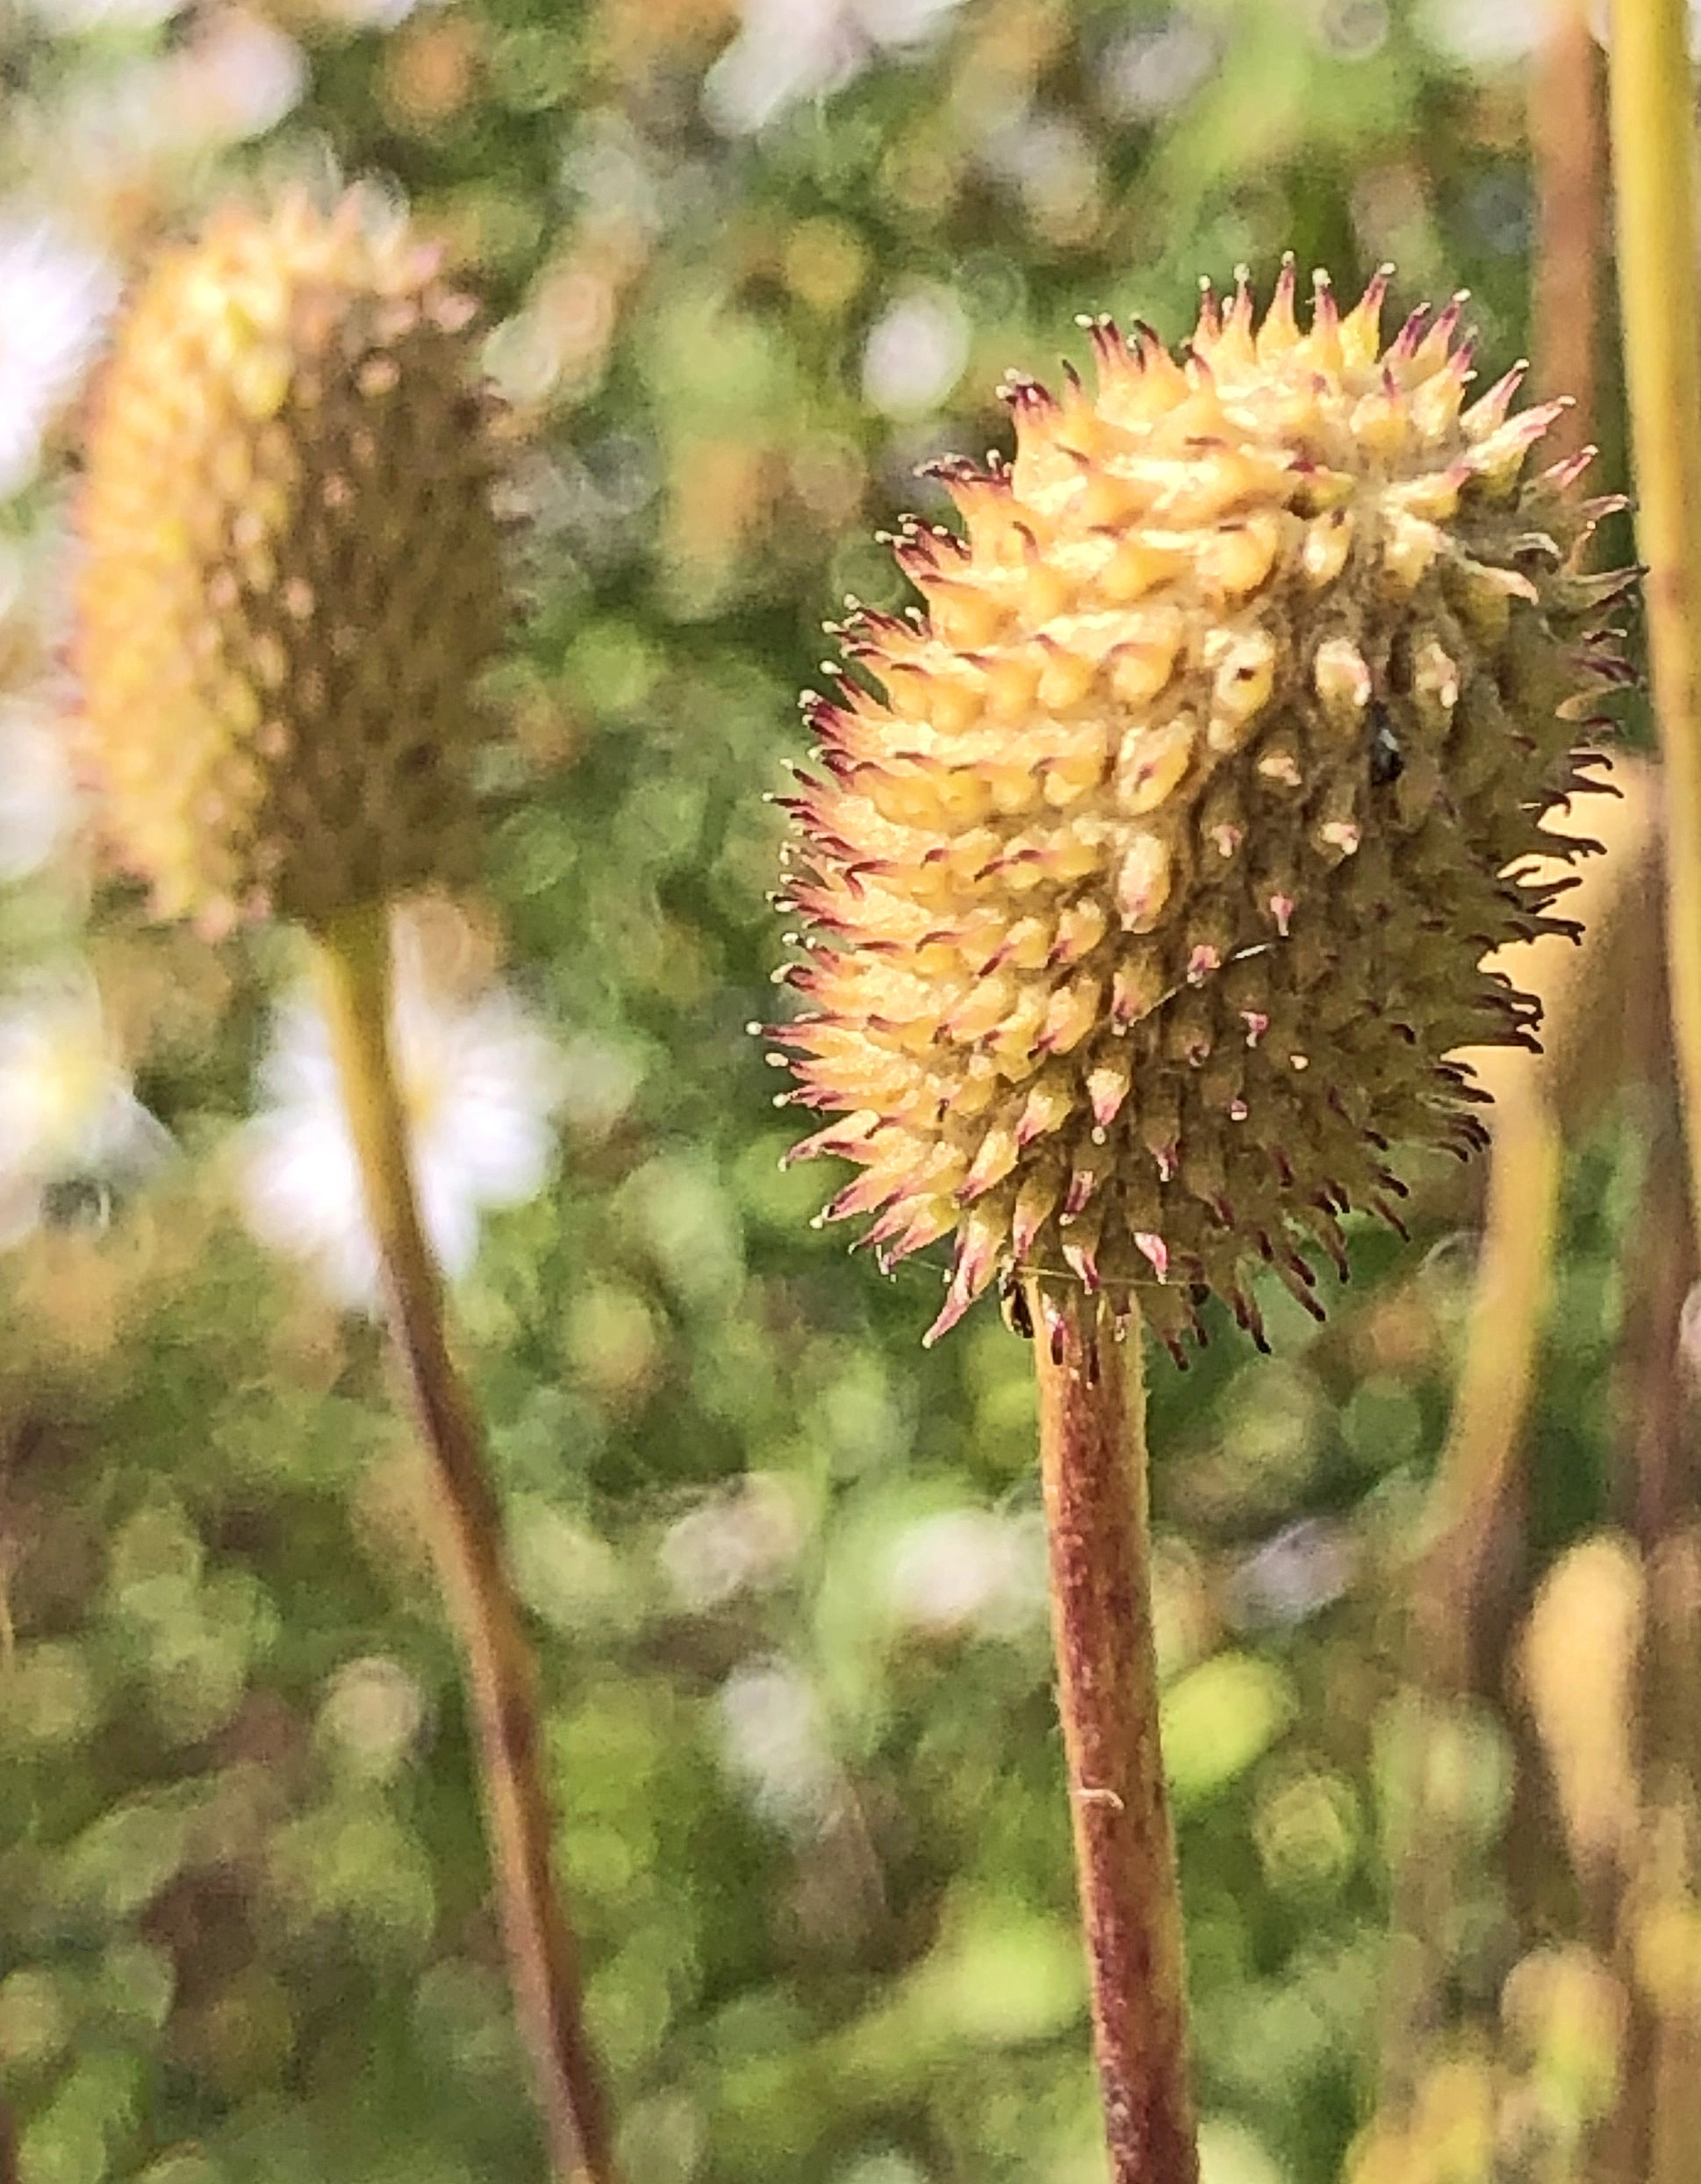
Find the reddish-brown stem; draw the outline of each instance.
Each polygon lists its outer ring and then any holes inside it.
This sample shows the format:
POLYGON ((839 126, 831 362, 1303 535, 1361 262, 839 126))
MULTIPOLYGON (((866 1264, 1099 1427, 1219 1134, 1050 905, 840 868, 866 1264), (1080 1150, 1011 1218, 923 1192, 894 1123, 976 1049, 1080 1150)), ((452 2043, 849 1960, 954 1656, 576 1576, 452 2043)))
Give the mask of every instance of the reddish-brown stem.
POLYGON ((1197 2184, 1198 2163, 1188 2066, 1181 1912, 1159 1744, 1158 1680, 1152 1612, 1140 1327, 1137 1317, 1119 1327, 1100 1303, 1073 1291, 1054 1292, 1035 1282, 1029 1290, 1039 1387, 1042 1478, 1049 1538, 1053 1629, 1080 1901, 1089 1970, 1095 2053, 1114 2184, 1197 2184))
POLYGON ((521 2035, 528 2049, 554 2174, 561 2184, 617 2184, 611 2126, 595 2059, 585 2028, 577 1949, 550 1868, 551 1817, 543 1779, 535 1670, 503 1556, 499 1507, 488 1474, 477 1414, 448 1348, 441 1282, 420 1221, 404 1113, 389 1047, 390 962, 387 920, 382 909, 348 915, 317 935, 321 991, 370 1216, 380 1248, 391 1323, 430 1457, 433 1549, 462 1645, 495 1890, 521 2035))

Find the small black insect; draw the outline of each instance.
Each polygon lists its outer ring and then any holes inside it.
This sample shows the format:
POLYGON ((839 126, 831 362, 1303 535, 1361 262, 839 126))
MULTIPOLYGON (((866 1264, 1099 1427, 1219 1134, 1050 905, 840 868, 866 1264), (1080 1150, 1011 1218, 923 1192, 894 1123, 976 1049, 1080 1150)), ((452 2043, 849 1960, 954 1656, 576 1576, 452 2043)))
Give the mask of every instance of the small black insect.
POLYGON ((1005 1269, 1000 1277, 999 1290, 1001 1307, 1007 1324, 1012 1332, 1023 1339, 1032 1341, 1034 1329, 1027 1296, 1015 1269, 1005 1269))
POLYGON ((1397 779, 1404 770, 1404 756, 1385 707, 1374 702, 1369 711, 1373 727, 1368 748, 1368 773, 1372 789, 1384 788, 1397 779))

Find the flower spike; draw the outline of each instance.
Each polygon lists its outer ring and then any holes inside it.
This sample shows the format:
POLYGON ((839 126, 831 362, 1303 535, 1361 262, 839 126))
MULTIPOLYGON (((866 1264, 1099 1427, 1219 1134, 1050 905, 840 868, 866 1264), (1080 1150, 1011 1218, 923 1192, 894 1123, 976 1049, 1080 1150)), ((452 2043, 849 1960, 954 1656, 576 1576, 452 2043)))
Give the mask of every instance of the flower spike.
POLYGON ((1097 382, 1059 404, 1019 373, 1008 381, 1017 448, 989 513, 980 474, 935 466, 971 494, 966 538, 905 528, 896 551, 926 610, 866 659, 879 686, 810 704, 827 777, 793 805, 810 888, 791 887, 813 949, 799 1017, 781 1033, 807 1106, 834 1118, 804 1148, 859 1164, 830 1213, 870 1213, 889 1261, 956 1231, 941 1335, 997 1278, 1029 1276, 1142 1305, 1172 1350, 1197 1332, 1199 1298, 1215 1292, 1258 1342, 1261 1272, 1320 1314, 1309 1251, 1346 1271, 1340 1217, 1355 1207, 1401 1224, 1390 1148, 1422 1142, 1468 1154, 1482 1136, 1454 1049, 1534 1038, 1535 1003, 1481 964, 1510 940, 1562 931, 1550 863, 1584 853, 1543 826, 1583 784, 1574 724, 1630 676, 1602 628, 1626 579, 1582 574, 1576 556, 1601 509, 1572 493, 1583 465, 1530 461, 1559 410, 1511 411, 1517 370, 1461 412, 1470 350, 1459 337, 1463 297, 1381 339, 1388 269, 1343 313, 1324 275, 1302 333, 1289 258, 1260 326, 1244 275, 1225 299, 1206 283, 1182 366, 1138 319, 1127 343, 1108 319, 1088 319, 1097 382))

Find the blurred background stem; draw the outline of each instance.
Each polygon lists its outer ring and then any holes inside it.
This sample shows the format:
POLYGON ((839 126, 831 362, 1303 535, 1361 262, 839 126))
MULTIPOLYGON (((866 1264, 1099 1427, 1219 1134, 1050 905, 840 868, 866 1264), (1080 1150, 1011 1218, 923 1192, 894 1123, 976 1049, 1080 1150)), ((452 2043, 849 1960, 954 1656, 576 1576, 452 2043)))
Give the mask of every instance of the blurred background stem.
POLYGON ((448 1349, 441 1280, 423 1232, 411 1168, 406 1116, 390 1047, 391 970, 387 910, 382 906, 340 919, 316 935, 320 990, 373 1230, 379 1244, 391 1329, 430 1457, 433 1547, 461 1640, 469 1701, 473 1713, 490 1852, 520 2031, 529 2052, 555 2175, 563 2184, 614 2184, 616 2173, 599 2073, 585 2029, 577 1948, 551 1873, 551 1819, 542 1771, 542 1729, 535 1668, 502 1554, 500 1512, 487 1471, 478 1417, 448 1349))
POLYGON ((1528 123, 1536 202, 1536 249, 1532 269, 1532 344, 1537 385, 1543 398, 1568 394, 1573 405, 1556 423, 1550 439, 1555 455, 1574 452, 1596 439, 1600 279, 1607 213, 1599 51, 1590 21, 1590 0, 1550 0, 1547 31, 1532 59, 1528 123))
POLYGON ((1416 1590, 1419 1645, 1430 1680, 1450 1691, 1491 1693, 1504 1638, 1504 1582, 1518 1559, 1514 1533, 1521 1511, 1519 1454, 1533 1389, 1541 1328, 1556 1242, 1563 1149, 1558 1119, 1538 1092, 1503 1101, 1497 1111, 1482 1246, 1459 1386, 1431 1500, 1433 1536, 1420 1568, 1416 1590))
POLYGON ((1667 910, 1674 1035, 1683 1094, 1691 1206, 1701 1210, 1701 311, 1697 292, 1693 90, 1687 39, 1687 0, 1614 0, 1609 71, 1619 285, 1633 446, 1639 550, 1647 569, 1646 604, 1652 684, 1665 768, 1667 910))
POLYGON ((1437 1758, 1457 1726, 1459 1703, 1472 1694, 1497 1698, 1498 1667, 1513 1620, 1525 1513, 1522 1455, 1557 1235, 1563 1146, 1557 1120, 1539 1092, 1529 1090, 1498 1103, 1482 1240, 1451 1424, 1429 1501, 1430 1543, 1414 1571, 1406 1642, 1404 1730, 1397 1748, 1400 1799, 1407 1816, 1391 1871, 1393 1937, 1382 2008, 1380 2083, 1382 2101, 1396 2111, 1413 2099, 1422 2056, 1439 2025, 1449 1969, 1445 1936, 1470 1855, 1435 1801, 1446 1765, 1437 1758))
POLYGON ((1034 1282, 1029 1292, 1039 1386, 1042 1478, 1049 1542, 1052 1622, 1080 1893, 1091 1983, 1095 2045, 1115 2184, 1196 2184, 1198 2167, 1188 2070, 1182 1920, 1159 1738, 1159 1697, 1153 1631, 1141 1327, 1138 1315, 1119 1329, 1101 1303, 1072 1288, 1059 1299, 1034 1282))

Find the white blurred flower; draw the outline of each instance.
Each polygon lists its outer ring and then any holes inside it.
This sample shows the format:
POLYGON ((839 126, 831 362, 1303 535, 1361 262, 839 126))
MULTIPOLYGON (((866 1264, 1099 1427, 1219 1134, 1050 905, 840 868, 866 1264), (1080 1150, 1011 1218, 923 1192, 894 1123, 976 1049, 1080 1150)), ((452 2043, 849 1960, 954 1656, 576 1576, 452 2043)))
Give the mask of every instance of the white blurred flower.
POLYGON ((211 146, 248 140, 265 134, 296 107, 306 89, 308 72, 305 56, 295 40, 260 17, 233 7, 215 16, 200 35, 161 63, 163 111, 171 139, 179 144, 198 140, 211 146))
POLYGON ((1432 44, 1469 67, 1489 71, 1521 61, 1539 47, 1556 12, 1551 0, 1431 0, 1420 20, 1432 44))
POLYGON ((427 1719, 426 1696, 416 1679, 393 1659, 377 1655, 348 1661, 328 1679, 319 1715, 319 1732, 353 1772, 378 1782, 391 1779, 411 1758, 427 1719))
POLYGON ((1030 217, 1048 233, 1075 233, 1101 198, 1104 180, 1099 157, 1088 135, 1077 121, 1067 115, 1018 110, 987 130, 980 152, 985 166, 1017 190, 1030 217))
POLYGON ((793 1563, 803 1540, 802 1513, 792 1485, 776 1474, 753 1473, 731 1490, 714 1493, 669 1526, 658 1551, 658 1559, 680 1602, 692 1612, 702 1613, 721 1605, 745 1590, 768 1587, 779 1582, 793 1563))
POLYGON ((1180 105, 1207 81, 1217 61, 1217 43, 1210 27, 1196 14, 1177 10, 1154 24, 1144 24, 1125 32, 1109 50, 1100 68, 1097 86, 1099 99, 1111 112, 1134 118, 1159 118, 1180 105))
POLYGON ((53 176, 55 204, 79 221, 118 264, 128 263, 168 202, 180 207, 183 192, 169 197, 166 181, 183 168, 166 94, 169 62, 140 54, 97 69, 70 69, 51 98, 19 104, 11 123, 13 156, 21 171, 53 176))
POLYGON ((0 540, 0 691, 4 701, 46 720, 59 720, 74 701, 74 683, 64 666, 71 627, 68 496, 61 485, 39 497, 27 530, 9 526, 0 540))
POLYGON ((814 1833, 829 1816, 839 1797, 840 1776, 828 1744, 820 1707, 807 1679, 792 1663, 775 1658, 748 1662, 736 1668, 722 1685, 718 1700, 722 1757, 729 1770, 742 1779, 757 1813, 791 1830, 814 1833))
POLYGON ((959 0, 742 0, 742 32, 718 59, 705 82, 704 101, 711 118, 727 133, 753 133, 789 106, 801 100, 832 92, 853 79, 877 50, 919 44, 959 4, 959 0))
MULTIPOLYGON (((547 1179, 554 1148, 553 1116, 563 1091, 560 1050, 507 992, 497 987, 468 1003, 432 991, 409 926, 398 932, 391 1032, 425 1229, 444 1271, 457 1277, 471 1264, 484 1210, 520 1204, 536 1195, 547 1179)), ((280 1008, 262 1077, 269 1107, 244 1127, 240 1148, 242 1199, 249 1224, 262 1243, 312 1263, 333 1297, 350 1307, 374 1310, 379 1299, 379 1253, 368 1225, 325 1020, 314 1003, 301 999, 280 1008)))
MULTIPOLYGON (((1598 43, 1610 49, 1611 39, 1611 0, 1592 0, 1589 16, 1590 31, 1598 43)), ((1701 0, 1689 0, 1688 15, 1688 40, 1691 59, 1701 56, 1701 0)), ((1500 0, 1503 5, 1511 4, 1511 0, 1500 0)))
POLYGON ((1301 1518, 1282 1528, 1245 1557, 1229 1576, 1225 1587, 1225 1607, 1230 1622, 1240 1630, 1288 1627, 1303 1621, 1339 1600, 1352 1586, 1361 1556, 1351 1531, 1321 1518, 1301 1518))
POLYGON ((135 1179, 155 1167, 173 1146, 169 1133, 137 1099, 104 1023, 97 985, 87 967, 77 963, 44 970, 0 999, 0 1247, 14 1244, 41 1223, 54 1186, 88 1178, 101 1183, 135 1179))
MULTIPOLYGON (((1418 20, 1432 44, 1468 66, 1486 73, 1523 63, 1532 55, 1563 18, 1554 0, 1429 0, 1418 20)), ((1589 11, 1590 28, 1599 44, 1611 46, 1611 10, 1607 0, 1595 0, 1589 11)), ((1689 0, 1689 44, 1692 56, 1701 54, 1701 0, 1689 0)))
POLYGON ((971 329, 967 316, 958 297, 944 289, 915 290, 893 303, 870 329, 864 349, 862 378, 865 397, 876 411, 897 418, 915 418, 936 409, 949 395, 963 374, 969 354, 971 329))
POLYGON ((1043 1619, 1046 1606, 1046 1554, 1043 1522, 1036 1514, 1015 1517, 965 1507, 940 1512, 911 1523, 900 1533, 889 1550, 886 1575, 888 1602, 898 1621, 929 1636, 1016 1636, 1043 1619))
POLYGON ((233 144, 263 137, 296 107, 307 86, 307 64, 300 44, 262 15, 233 6, 198 18, 184 37, 160 52, 139 53, 99 70, 72 70, 52 98, 21 106, 13 124, 15 162, 25 171, 53 175, 56 204, 70 209, 119 262, 128 262, 173 211, 200 192, 206 157, 233 144))
POLYGON ((0 883, 16 882, 46 865, 75 827, 77 813, 76 788, 63 741, 47 709, 25 698, 0 697, 0 883))
POLYGON ((35 475, 44 433, 74 391, 97 347, 118 294, 119 276, 111 261, 17 206, 0 209, 0 500, 18 492, 35 475))

